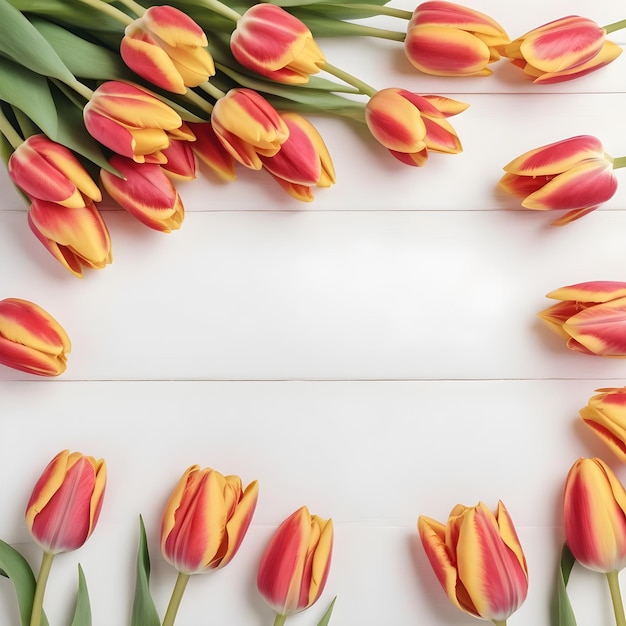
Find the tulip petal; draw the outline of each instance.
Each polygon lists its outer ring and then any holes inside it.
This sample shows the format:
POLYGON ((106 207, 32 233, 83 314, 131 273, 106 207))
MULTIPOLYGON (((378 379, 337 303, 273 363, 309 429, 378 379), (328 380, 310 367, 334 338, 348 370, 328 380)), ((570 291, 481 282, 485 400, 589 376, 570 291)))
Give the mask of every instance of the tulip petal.
POLYGON ((218 176, 221 180, 228 181, 236 180, 235 167, 235 160, 232 156, 225 148, 218 138, 211 124, 209 123, 198 123, 194 124, 189 124, 196 137, 196 141, 190 144, 194 154, 218 176))
POLYGON ((578 303, 599 303, 608 302, 620 298, 626 297, 626 282, 614 281, 589 281, 559 288, 546 294, 547 298, 565 301, 570 301, 578 303))
POLYGON ((427 131, 425 139, 428 150, 444 153, 455 154, 462 152, 462 145, 452 126, 445 119, 433 120, 424 115, 423 120, 427 131))

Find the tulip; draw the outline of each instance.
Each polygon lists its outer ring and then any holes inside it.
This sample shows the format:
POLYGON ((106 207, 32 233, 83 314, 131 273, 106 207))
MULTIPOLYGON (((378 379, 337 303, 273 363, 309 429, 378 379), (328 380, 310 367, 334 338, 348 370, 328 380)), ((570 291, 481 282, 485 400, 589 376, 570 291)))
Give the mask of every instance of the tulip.
POLYGON ((67 355, 71 349, 71 343, 67 334, 60 324, 47 312, 39 306, 31 302, 15 298, 0 300, 0 363, 17 370, 42 376, 58 376, 66 370, 67 355))
POLYGON ((205 82, 215 74, 214 62, 207 49, 208 43, 207 38, 201 27, 183 12, 171 6, 151 6, 142 15, 127 26, 120 47, 120 53, 126 65, 139 75, 153 84, 166 90, 184 95, 188 87, 195 87, 205 82))
POLYGON ((260 157, 264 167, 277 181, 283 181, 285 190, 297 199, 302 199, 299 190, 303 187, 307 188, 309 192, 305 199, 312 199, 310 192, 311 186, 328 187, 335 183, 335 172, 330 155, 323 140, 313 125, 303 117, 295 113, 282 113, 281 117, 289 129, 289 137, 282 145, 280 151, 273 157, 260 157))
POLYGON ((100 213, 93 202, 79 208, 67 208, 52 202, 34 200, 28 211, 28 223, 32 232, 57 261, 58 261, 76 277, 83 278, 82 270, 83 266, 93 269, 101 269, 112 262, 111 241, 108 230, 100 213))
POLYGON ((622 461, 626 463, 626 387, 620 388, 607 388, 597 389, 598 394, 590 398, 587 405, 579 411, 579 415, 586 425, 604 441, 622 461))
POLYGON ((526 560, 511 519, 503 503, 499 501, 495 516, 482 502, 473 507, 458 505, 453 508, 446 525, 421 515, 418 520, 418 530, 425 552, 438 580, 453 604, 458 608, 476 617, 502 624, 518 609, 526 598, 528 587, 528 576, 526 560))
POLYGON ((269 3, 258 3, 249 8, 238 21, 230 40, 230 48, 235 59, 243 66, 261 75, 280 83, 297 84, 307 83, 310 75, 318 72, 324 67, 326 60, 314 39, 309 29, 303 22, 280 7, 269 3))
POLYGON ((163 151, 163 153, 167 159, 167 163, 161 164, 161 168, 169 174, 174 180, 188 181, 193 180, 196 176, 196 163, 192 146, 194 142, 178 140, 171 140, 168 148, 163 151))
POLYGON ((119 156, 113 156, 109 161, 110 165, 121 174, 123 178, 103 169, 101 173, 101 181, 104 188, 117 203, 137 219, 150 228, 163 232, 168 232, 179 229, 184 219, 184 208, 179 195, 174 185, 159 165, 151 163, 137 163, 130 159, 119 156))
POLYGON ((525 75, 535 83, 546 84, 571 80, 590 73, 606 65, 616 59, 623 52, 618 45, 606 39, 607 30, 588 18, 573 15, 558 19, 532 30, 503 47, 503 55, 509 58, 514 65, 522 69, 525 75))
POLYGON ((547 294, 546 297, 560 301, 538 314, 548 327, 566 340, 568 349, 586 354, 599 356, 620 357, 626 356, 626 282, 593 281, 563 287, 547 294))
POLYGON ((262 556, 257 577, 257 587, 263 598, 279 616, 286 616, 306 609, 318 600, 324 589, 330 569, 333 543, 333 527, 332 520, 325 520, 315 515, 311 515, 306 507, 301 507, 281 523, 262 556))
POLYGON ((246 167, 259 170, 263 164, 259 156, 274 156, 288 137, 289 133, 288 127, 271 104, 255 91, 247 88, 233 88, 223 97, 219 98, 215 104, 211 118, 212 127, 222 145, 232 157, 246 167))
POLYGON ((509 43, 509 37, 501 25, 485 14, 454 3, 442 1, 429 1, 421 4, 416 8, 408 25, 404 46, 405 54, 412 65, 423 73, 442 76, 483 76, 493 74, 487 66, 500 58, 499 47, 509 43))
POLYGON ((34 595, 30 626, 40 626, 44 593, 53 558, 56 554, 80 548, 92 534, 99 518, 106 486, 106 466, 104 460, 65 450, 55 456, 45 469, 35 486, 26 508, 26 524, 34 539, 44 552, 34 595))
POLYGON ((100 190, 77 158, 68 148, 49 139, 44 134, 37 134, 29 137, 15 149, 8 162, 8 172, 14 183, 30 198, 53 202, 67 208, 80 208, 85 206, 86 198, 98 202, 102 199, 100 190))
POLYGON ((504 190, 516 196, 523 198, 522 207, 535 210, 567 210, 567 214, 551 223, 555 225, 564 225, 589 213, 611 198, 617 190, 617 180, 612 170, 623 166, 622 159, 615 160, 604 152, 600 140, 592 136, 580 135, 546 145, 522 154, 504 167, 506 174, 500 179, 499 184, 504 190))
POLYGON ((461 143, 452 127, 445 118, 455 115, 466 109, 469 105, 441 96, 422 96, 404 89, 394 88, 386 88, 375 93, 367 103, 365 112, 367 125, 374 138, 388 149, 393 156, 406 164, 420 166, 426 163, 429 151, 455 154, 462 151, 461 143))
POLYGON ((196 157, 223 181, 231 181, 236 179, 235 168, 235 160, 231 154, 226 149, 216 134, 211 123, 190 123, 189 126, 196 137, 196 141, 192 142, 190 146, 196 157))
POLYGON ((90 134, 101 143, 115 152, 132 159, 139 163, 163 163, 167 160, 163 152, 169 145, 170 139, 193 140, 187 126, 183 125, 181 117, 169 106, 147 90, 135 85, 118 81, 107 81, 97 88, 83 110, 85 126, 90 134))

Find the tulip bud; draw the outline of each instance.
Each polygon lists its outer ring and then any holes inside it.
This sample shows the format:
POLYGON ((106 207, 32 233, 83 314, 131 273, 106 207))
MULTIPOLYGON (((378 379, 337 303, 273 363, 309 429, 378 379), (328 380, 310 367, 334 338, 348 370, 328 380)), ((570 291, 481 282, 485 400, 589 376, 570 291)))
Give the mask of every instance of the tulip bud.
POLYGON ((452 127, 445 118, 455 115, 466 109, 469 105, 441 96, 422 96, 404 89, 394 88, 386 88, 375 93, 367 103, 365 114, 367 125, 374 138, 387 148, 394 157, 406 164, 416 166, 424 165, 428 157, 428 150, 445 153, 456 154, 462 151, 461 143, 452 127))
POLYGON ((314 39, 309 29, 303 22, 280 7, 269 3, 258 3, 249 8, 238 21, 236 27, 231 36, 230 47, 234 57, 243 66, 277 82, 291 84, 302 84, 308 82, 309 75, 319 72, 326 62, 325 58, 314 39))
POLYGON ((236 179, 235 168, 235 160, 231 154, 226 149, 215 133, 212 125, 209 121, 208 123, 190 123, 189 125, 197 140, 190 144, 192 150, 198 159, 208 167, 217 177, 223 181, 231 181, 236 179))
POLYGON ((604 573, 619 571, 626 566, 626 491, 613 472, 603 461, 597 458, 581 458, 576 461, 570 470, 566 480, 564 498, 564 526, 567 545, 578 562, 591 570, 604 573))
POLYGON ((579 415, 586 425, 609 446, 622 462, 626 462, 626 387, 620 388, 607 388, 597 389, 598 394, 590 398, 587 405, 579 411, 579 415))
POLYGON ((333 541, 333 529, 332 520, 324 520, 315 515, 311 515, 306 507, 301 507, 281 523, 263 554, 258 571, 257 584, 259 592, 272 609, 279 615, 289 615, 306 609, 318 600, 324 589, 330 569, 333 541))
POLYGON ((151 6, 138 18, 125 28, 125 34, 120 45, 120 53, 125 63, 135 72, 150 82, 166 90, 181 94, 185 93, 188 87, 195 87, 207 81, 215 72, 213 60, 207 49, 208 43, 206 36, 201 27, 182 11, 171 6, 151 6))
POLYGON ((504 167, 506 174, 499 180, 499 185, 507 192, 524 199, 522 203, 523 207, 536 210, 569 210, 566 214, 553 222, 552 225, 564 225, 589 213, 611 198, 617 190, 617 181, 613 169, 613 159, 605 153, 599 139, 588 135, 582 135, 555 142, 527 152, 516 158, 504 167))
POLYGON ((408 25, 404 46, 405 54, 412 65, 423 73, 442 76, 483 76, 493 74, 487 66, 500 58, 499 47, 509 43, 509 38, 502 26, 485 14, 451 2, 439 1, 428 1, 421 4, 416 8, 408 25))
POLYGON ((604 66, 616 59, 623 51, 618 45, 606 39, 606 30, 588 18, 572 15, 552 21, 528 32, 503 48, 503 55, 509 58, 512 64, 522 69, 526 77, 535 83, 548 84, 570 80, 583 76, 604 66))
POLYGON ((539 313, 540 319, 546 323, 551 330, 566 339, 568 349, 591 355, 619 357, 626 357, 626 283, 611 281, 593 281, 567 286, 551 292, 545 296, 560 301, 539 313))
POLYGON ((237 475, 225 476, 210 468, 202 469, 196 464, 186 470, 171 495, 164 510, 161 527, 161 550, 164 558, 180 572, 189 575, 223 567, 234 557, 247 531, 255 509, 258 495, 258 484, 255 480, 243 490, 241 480, 237 475))
POLYGON ((418 520, 418 530, 425 552, 438 580, 452 603, 460 609, 481 619, 502 623, 521 606, 527 596, 528 580, 527 564, 512 521, 503 503, 499 502, 495 516, 482 502, 473 507, 455 506, 451 512, 446 525, 421 515, 418 520))
POLYGON ((45 469, 35 486, 26 509, 26 523, 34 539, 47 554, 54 554, 75 550, 82 546, 92 534, 98 520, 103 500, 106 483, 106 466, 104 460, 65 450, 56 455, 45 469))
POLYGON ((17 370, 43 376, 56 376, 62 374, 66 368, 67 355, 71 349, 70 339, 65 331, 57 321, 43 309, 32 302, 14 298, 0 300, 0 363, 17 370))

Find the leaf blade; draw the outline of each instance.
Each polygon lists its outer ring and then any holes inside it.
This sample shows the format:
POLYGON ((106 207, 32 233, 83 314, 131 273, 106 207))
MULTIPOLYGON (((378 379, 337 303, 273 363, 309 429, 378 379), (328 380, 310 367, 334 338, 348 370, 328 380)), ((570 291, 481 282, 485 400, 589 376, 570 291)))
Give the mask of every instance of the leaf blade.
POLYGON ((149 589, 150 573, 150 561, 145 528, 142 517, 140 515, 140 530, 139 543, 137 557, 136 583, 131 616, 130 626, 160 626, 161 622, 149 589))

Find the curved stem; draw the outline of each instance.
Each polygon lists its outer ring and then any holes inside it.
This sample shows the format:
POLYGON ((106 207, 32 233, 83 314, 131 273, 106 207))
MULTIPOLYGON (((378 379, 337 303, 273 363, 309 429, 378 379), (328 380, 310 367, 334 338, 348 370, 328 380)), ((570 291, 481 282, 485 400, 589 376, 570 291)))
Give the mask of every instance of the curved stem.
POLYGON ((30 622, 30 626, 40 626, 43 609, 43 600, 46 586, 54 556, 52 553, 44 552, 37 580, 36 585, 30 622))
POLYGON ((358 89, 360 93, 367 95, 371 97, 377 92, 377 90, 354 76, 344 71, 339 68, 328 63, 325 63, 323 67, 324 70, 337 78, 358 89))
POLYGON ((162 626, 173 626, 179 606, 187 584, 191 575, 179 572, 176 581, 165 615, 162 626))
MULTIPOLYGON (((401 19, 409 20, 412 18, 413 12, 384 5, 376 6, 376 15, 381 15, 400 18, 401 19)), ((366 4, 351 3, 349 6, 352 8, 367 10, 372 10, 373 6, 374 5, 366 4)))
POLYGON ((0 109, 0 134, 2 134, 15 150, 24 141, 22 138, 0 109))
POLYGON ((626 19, 604 26, 603 28, 607 33, 611 33, 621 29, 626 28, 626 19))
POLYGON ((236 23, 243 16, 219 0, 202 0, 201 4, 206 8, 236 23))
POLYGON ((125 26, 133 22, 133 18, 127 15, 127 14, 113 6, 101 0, 79 0, 80 2, 97 10, 111 17, 125 26))
POLYGON ((619 169, 625 167, 626 167, 626 156, 622 156, 622 157, 615 158, 613 161, 613 169, 619 169))
POLYGON ((619 584, 618 571, 613 571, 606 574, 613 606, 616 624, 618 626, 626 626, 626 618, 624 612, 624 607, 619 584))
POLYGON ((126 7, 140 17, 145 13, 147 9, 139 4, 133 0, 120 0, 120 3, 126 7))
POLYGON ((406 32, 397 31, 373 27, 352 22, 343 21, 339 20, 338 22, 342 25, 337 27, 337 33, 341 36, 355 36, 372 37, 394 41, 403 42, 406 37, 406 32))
POLYGON ((92 90, 78 80, 76 80, 71 83, 65 83, 75 91, 81 95, 87 100, 90 100, 93 96, 93 90, 92 90))
POLYGON ((287 615, 282 615, 277 613, 275 617, 274 623, 273 626, 283 626, 286 620, 287 615))
POLYGON ((206 93, 216 99, 218 99, 227 94, 212 84, 208 81, 198 86, 206 93))

